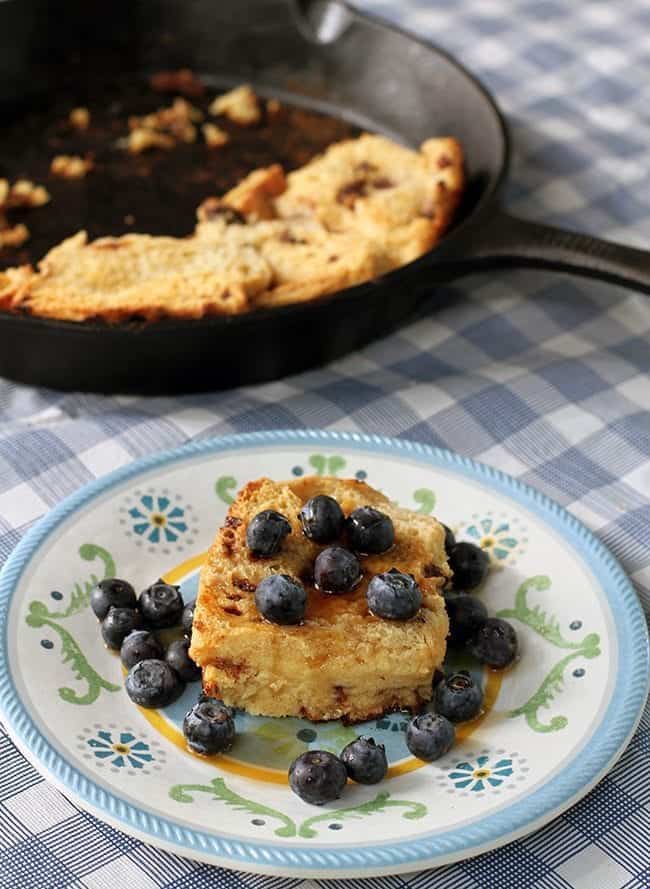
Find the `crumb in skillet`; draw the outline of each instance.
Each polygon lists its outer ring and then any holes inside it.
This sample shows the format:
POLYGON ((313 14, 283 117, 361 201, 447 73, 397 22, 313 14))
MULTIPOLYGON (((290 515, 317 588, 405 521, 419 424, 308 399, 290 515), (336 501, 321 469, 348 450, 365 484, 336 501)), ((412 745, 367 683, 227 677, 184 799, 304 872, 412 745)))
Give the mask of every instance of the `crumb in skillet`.
POLYGON ((218 148, 227 144, 230 140, 228 133, 214 124, 210 123, 206 123, 202 125, 202 131, 206 145, 210 148, 218 148))
POLYGON ((139 154, 153 148, 172 149, 176 143, 170 136, 150 129, 142 128, 132 129, 127 138, 118 141, 118 147, 123 147, 133 154, 139 154))
POLYGON ((64 179, 71 180, 84 178, 89 171, 93 168, 93 162, 89 157, 83 158, 77 155, 68 155, 62 154, 53 158, 50 167, 50 171, 53 175, 64 179))
POLYGON ((69 120, 70 125, 76 130, 81 131, 85 131, 89 128, 90 122, 90 113, 87 107, 76 107, 70 111, 69 120))
POLYGON ((42 186, 35 185, 31 180, 22 179, 16 180, 12 186, 7 179, 0 179, 0 209, 19 208, 33 208, 41 206, 49 202, 51 198, 47 190, 42 186))
POLYGON ((185 68, 176 70, 160 71, 150 77, 150 85, 153 90, 164 93, 174 93, 193 98, 199 97, 203 95, 205 91, 205 86, 201 80, 197 77, 191 69, 185 68))
POLYGON ((249 85, 245 84, 216 97, 211 104, 209 110, 213 116, 223 115, 234 122, 243 126, 248 126, 259 122, 261 115, 257 96, 249 85))
POLYGON ((30 233, 28 228, 22 223, 12 226, 8 226, 5 219, 0 218, 0 248, 5 247, 21 247, 30 237, 30 233))
POLYGON ((202 112, 193 106, 185 99, 177 96, 170 107, 163 107, 152 113, 144 116, 130 116, 128 123, 131 132, 127 140, 121 144, 133 153, 139 153, 150 148, 156 147, 170 149, 180 142, 191 143, 195 142, 197 138, 197 130, 195 124, 204 118, 202 112))

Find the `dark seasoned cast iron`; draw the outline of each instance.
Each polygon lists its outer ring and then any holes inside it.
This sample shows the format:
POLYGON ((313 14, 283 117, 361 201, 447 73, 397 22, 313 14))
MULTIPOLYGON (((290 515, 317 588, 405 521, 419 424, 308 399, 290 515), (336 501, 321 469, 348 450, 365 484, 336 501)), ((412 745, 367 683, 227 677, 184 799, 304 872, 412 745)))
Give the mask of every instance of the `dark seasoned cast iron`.
MULTIPOLYGON (((650 253, 512 218, 497 205, 496 194, 508 168, 508 141, 504 122, 492 98, 471 75, 443 52, 381 22, 329 0, 146 0, 93 4, 61 0, 5 0, 0 3, 0 101, 7 134, 16 115, 54 113, 57 100, 107 97, 124 83, 161 69, 191 67, 216 87, 248 81, 263 93, 373 129, 414 145, 432 135, 452 135, 460 140, 466 153, 469 188, 455 228, 435 250, 405 268, 318 302, 227 318, 109 326, 93 323, 75 324, 0 313, 0 374, 22 381, 67 389, 155 392, 184 391, 249 384, 289 374, 334 359, 393 329, 435 284, 483 268, 522 265, 571 271, 650 291, 650 253)), ((115 233, 128 229, 119 197, 80 190, 91 210, 60 196, 58 223, 31 246, 39 250, 74 230, 78 218, 102 234, 110 221, 115 233)), ((191 184, 176 187, 172 213, 165 213, 165 195, 173 192, 174 176, 167 172, 146 185, 160 201, 160 214, 151 209, 134 229, 182 234, 191 224, 183 209, 195 203, 191 184)), ((302 150, 308 154, 340 134, 336 127, 328 138, 314 136, 302 150)), ((285 163, 303 163, 304 157, 285 148, 285 163)), ((56 200, 37 213, 56 213, 56 200)))

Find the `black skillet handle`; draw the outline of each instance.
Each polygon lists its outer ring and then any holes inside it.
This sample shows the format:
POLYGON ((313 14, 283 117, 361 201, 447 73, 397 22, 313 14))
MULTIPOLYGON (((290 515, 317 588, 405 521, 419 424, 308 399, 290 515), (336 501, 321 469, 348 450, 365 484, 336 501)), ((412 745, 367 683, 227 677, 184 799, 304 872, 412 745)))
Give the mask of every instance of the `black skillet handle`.
POLYGON ((460 234, 460 244, 454 244, 454 254, 464 259, 458 261, 458 274, 466 274, 485 268, 510 267, 527 267, 554 270, 602 280, 650 294, 650 252, 597 238, 514 217, 499 209, 496 215, 460 234))

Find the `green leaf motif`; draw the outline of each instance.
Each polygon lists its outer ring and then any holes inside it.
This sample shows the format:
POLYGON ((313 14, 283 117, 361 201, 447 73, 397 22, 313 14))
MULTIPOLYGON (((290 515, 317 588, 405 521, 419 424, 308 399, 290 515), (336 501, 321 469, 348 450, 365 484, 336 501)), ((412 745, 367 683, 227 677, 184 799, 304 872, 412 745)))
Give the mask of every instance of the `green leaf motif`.
POLYGON ((225 475, 218 478, 215 484, 215 490, 218 497, 227 505, 231 505, 234 500, 233 493, 237 487, 236 479, 232 476, 225 475))
POLYGON ((310 466, 314 469, 316 474, 320 476, 326 475, 335 476, 346 466, 346 460, 338 455, 327 457, 321 454, 314 454, 309 457, 308 462, 310 466))
MULTIPOLYGON (((91 590, 101 579, 94 573, 82 583, 75 583, 67 606, 63 611, 50 612, 45 604, 36 600, 29 604, 26 622, 29 626, 37 629, 47 625, 60 637, 62 662, 69 664, 77 680, 86 682, 87 689, 83 695, 68 687, 58 688, 60 698, 67 703, 82 705, 92 704, 98 697, 103 689, 110 692, 118 691, 120 687, 108 681, 95 671, 70 632, 58 623, 88 608, 91 590)), ((109 552, 98 545, 86 543, 79 548, 79 555, 86 561, 93 561, 97 559, 103 563, 102 578, 116 575, 115 563, 109 552)))
POLYGON ((60 698, 67 703, 82 705, 88 705, 93 703, 99 695, 102 689, 112 692, 118 691, 120 687, 101 677, 88 662, 79 646, 71 634, 58 623, 48 617, 47 609, 41 602, 33 601, 29 607, 29 613, 26 618, 27 624, 34 628, 49 627, 57 633, 61 640, 62 663, 69 663, 76 678, 80 681, 85 681, 88 687, 85 694, 78 694, 75 690, 68 687, 62 687, 58 689, 60 698))
POLYGON ((171 787, 169 791, 170 798, 177 802, 186 804, 194 802, 194 793, 206 793, 236 810, 273 819, 280 822, 281 826, 273 830, 276 836, 287 838, 297 835, 308 840, 318 836, 318 828, 313 827, 324 821, 330 822, 338 820, 359 819, 383 812, 390 808, 403 808, 402 818, 413 820, 422 819, 428 812, 427 806, 420 802, 392 799, 389 792, 380 792, 374 799, 356 806, 344 808, 319 814, 306 819, 297 827, 293 819, 276 809, 241 796, 228 788, 223 778, 219 777, 213 779, 210 784, 178 784, 171 787))
POLYGON ((279 837, 289 838, 296 835, 296 824, 291 818, 275 809, 241 796, 228 788, 223 778, 218 777, 213 779, 209 785, 193 784, 180 784, 172 786, 169 791, 169 796, 178 803, 190 803, 194 801, 193 793, 208 793, 218 800, 238 811, 244 811, 252 815, 263 816, 274 819, 280 822, 282 826, 275 829, 274 834, 279 837))
POLYGON ((401 807, 407 810, 401 816, 406 819, 416 820, 424 817, 428 811, 426 805, 420 802, 392 799, 389 792, 380 792, 374 799, 360 805, 326 812, 322 814, 310 817, 302 822, 298 831, 298 835, 303 838, 310 839, 317 836, 318 830, 313 827, 323 821, 331 822, 333 821, 351 819, 359 819, 382 812, 391 807, 401 807))
POLYGON ((433 512, 436 501, 436 497, 433 491, 427 488, 420 488, 415 491, 413 495, 413 499, 420 504, 418 511, 420 514, 429 515, 433 512))
POLYGON ((551 586, 550 577, 543 575, 539 575, 528 579, 521 584, 515 596, 515 604, 513 608, 500 610, 496 615, 501 618, 519 620, 555 647, 571 651, 554 665, 533 695, 524 703, 507 714, 512 717, 524 716, 529 727, 536 732, 545 733, 561 730, 569 724, 566 716, 556 715, 546 722, 539 718, 540 709, 549 707, 551 702, 563 691, 565 670, 571 661, 579 657, 590 659, 600 655, 600 636, 595 633, 588 634, 582 640, 574 642, 565 639, 561 632, 559 622, 555 616, 546 614, 538 605, 531 608, 527 600, 528 594, 532 589, 541 592, 548 590, 551 586))
MULTIPOLYGON (((68 605, 62 612, 48 612, 48 616, 53 619, 64 619, 79 613, 89 605, 91 591, 101 579, 94 573, 82 584, 75 582, 68 605)), ((114 577, 116 573, 115 563, 109 552, 98 545, 87 543, 80 546, 79 553, 82 559, 89 562, 98 559, 102 562, 104 569, 101 578, 114 577)))
POLYGON ((324 475, 327 463, 326 458, 322 455, 315 454, 310 456, 308 461, 311 466, 315 469, 316 474, 320 476, 324 475))
POLYGON ((346 464, 346 460, 339 456, 331 456, 328 461, 328 474, 331 476, 336 476, 339 471, 345 468, 346 464))

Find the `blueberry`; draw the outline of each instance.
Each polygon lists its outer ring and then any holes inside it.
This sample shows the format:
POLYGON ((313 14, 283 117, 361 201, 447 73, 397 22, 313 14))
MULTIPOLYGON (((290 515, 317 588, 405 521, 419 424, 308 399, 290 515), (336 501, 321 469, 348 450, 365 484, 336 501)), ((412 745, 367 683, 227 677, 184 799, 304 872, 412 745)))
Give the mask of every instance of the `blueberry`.
POLYGON ((495 668, 504 668, 510 665, 518 655, 518 641, 516 633, 511 624, 501 618, 488 618, 474 635, 470 643, 470 649, 473 655, 482 663, 495 668))
POLYGON ((342 593, 349 592, 359 581, 361 577, 361 567, 358 559, 351 551, 339 546, 332 546, 326 548, 319 553, 314 564, 314 583, 319 590, 326 593, 342 593))
POLYGON ((227 751, 232 747, 235 737, 235 726, 231 710, 218 700, 201 695, 200 699, 186 714, 183 723, 183 732, 189 748, 194 752, 205 755, 211 755, 227 751))
POLYGON ((167 583, 160 579, 142 592, 139 597, 138 603, 140 611, 147 625, 156 629, 166 628, 179 625, 184 607, 182 596, 178 587, 167 583))
POLYGON ((446 717, 436 713, 424 713, 417 716, 409 722, 406 733, 406 743, 409 750, 414 756, 422 760, 430 762, 435 760, 447 753, 451 748, 455 740, 455 727, 446 717))
POLYGON ((190 643, 189 639, 180 639, 172 642, 169 646, 166 653, 165 658, 167 662, 178 674, 185 682, 192 682, 201 679, 201 670, 189 656, 188 651, 190 643))
POLYGON ((445 532, 444 545, 447 554, 448 556, 452 548, 456 543, 455 535, 451 529, 447 525, 441 524, 445 532))
POLYGON ((99 582, 90 594, 90 604, 94 613, 99 620, 103 620, 111 607, 136 608, 136 594, 131 584, 124 580, 116 578, 108 578, 99 582))
POLYGON ((394 620, 406 620, 415 616, 421 607, 422 598, 419 586, 412 576, 401 572, 394 568, 389 571, 375 576, 371 580, 367 589, 368 607, 373 614, 382 618, 394 620))
POLYGON ((462 644, 472 637, 483 624, 488 616, 487 608, 481 600, 469 594, 462 593, 455 595, 447 596, 445 600, 446 608, 450 624, 449 643, 454 644, 462 644))
POLYGON ((368 785, 379 783, 387 774, 388 764, 384 746, 376 744, 373 738, 359 737, 346 746, 341 753, 340 757, 347 771, 348 776, 355 782, 368 785))
POLYGON ((133 630, 125 638, 121 645, 120 654, 121 661, 124 667, 128 670, 141 660, 150 659, 163 659, 165 655, 163 646, 155 635, 155 634, 147 630, 133 630))
POLYGON ((389 516, 370 506, 365 506, 355 509, 349 516, 346 523, 348 542, 351 548, 363 554, 380 554, 391 548, 394 542, 394 528, 392 520, 389 516))
POLYGON ((480 685, 474 681, 468 671, 461 671, 446 678, 437 685, 434 697, 436 712, 453 722, 461 722, 473 719, 480 713, 483 702, 483 693, 480 685))
POLYGON ((339 758, 327 751, 306 751, 295 759, 290 766, 288 774, 290 787, 302 800, 315 805, 320 805, 340 798, 347 781, 347 773, 345 765, 339 758))
POLYGON ((265 618, 274 623, 284 625, 300 624, 304 618, 307 600, 306 591, 299 581, 286 574, 273 574, 264 578, 257 586, 255 593, 255 599, 258 611, 265 618))
POLYGON ((338 539, 341 535, 345 521, 343 512, 335 499, 326 495, 318 495, 307 501, 300 511, 299 516, 305 536, 318 543, 329 543, 338 539))
POLYGON ((130 670, 126 677, 125 686, 129 698, 135 703, 146 708, 157 708, 166 706, 176 700, 182 693, 184 689, 184 684, 178 675, 163 659, 145 659, 135 664, 130 670))
POLYGON ((192 627, 196 602, 195 600, 185 605, 181 618, 181 623, 184 634, 189 638, 191 638, 192 632, 192 627))
POLYGON ((448 553, 448 560, 453 573, 453 587, 458 590, 472 590, 479 586, 486 578, 489 570, 489 556, 484 550, 474 544, 467 542, 461 542, 455 544, 448 553))
POLYGON ((142 624, 142 618, 139 612, 135 608, 117 607, 111 607, 101 623, 101 633, 105 643, 110 649, 120 650, 124 639, 134 630, 141 628, 142 624))
POLYGON ((249 523, 246 534, 246 544, 252 555, 263 557, 272 556, 279 552, 284 539, 291 531, 291 526, 286 517, 273 510, 264 510, 256 515, 249 523))

